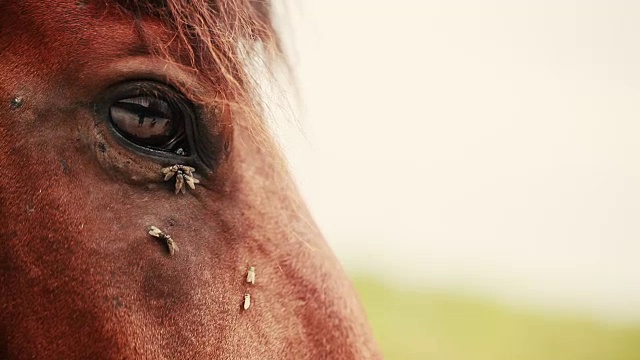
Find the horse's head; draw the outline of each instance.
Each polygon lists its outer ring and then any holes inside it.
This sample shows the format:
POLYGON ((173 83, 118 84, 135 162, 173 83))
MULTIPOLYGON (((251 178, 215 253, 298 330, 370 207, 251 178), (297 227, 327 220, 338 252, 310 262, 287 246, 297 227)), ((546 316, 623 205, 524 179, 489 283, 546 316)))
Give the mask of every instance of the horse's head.
POLYGON ((176 0, 64 1, 21 0, 1 2, 0 13, 0 358, 81 359, 109 358, 244 359, 359 359, 379 357, 353 288, 308 215, 262 118, 249 63, 277 61, 278 45, 265 2, 252 0, 186 1, 176 0))

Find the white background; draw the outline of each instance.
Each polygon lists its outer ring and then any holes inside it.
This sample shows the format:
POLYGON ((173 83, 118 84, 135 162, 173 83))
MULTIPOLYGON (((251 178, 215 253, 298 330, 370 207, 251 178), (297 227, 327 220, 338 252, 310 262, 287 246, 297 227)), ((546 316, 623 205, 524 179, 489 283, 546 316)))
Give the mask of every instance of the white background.
POLYGON ((303 130, 281 123, 282 140, 301 190, 325 236, 347 268, 426 287, 458 287, 483 292, 499 299, 580 311, 623 320, 640 317, 640 1, 511 0, 507 1, 447 0, 438 1, 306 0, 288 6, 290 21, 283 29, 294 50, 291 56, 303 102, 300 120, 303 130))

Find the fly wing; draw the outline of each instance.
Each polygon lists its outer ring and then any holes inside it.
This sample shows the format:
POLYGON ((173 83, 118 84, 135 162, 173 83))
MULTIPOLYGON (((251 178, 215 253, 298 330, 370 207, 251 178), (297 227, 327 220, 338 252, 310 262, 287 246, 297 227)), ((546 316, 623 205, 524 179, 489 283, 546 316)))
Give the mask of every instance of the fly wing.
POLYGON ((175 252, 179 250, 178 246, 177 245, 173 239, 169 238, 167 238, 167 244, 170 255, 173 256, 175 252))
POLYGON ((176 165, 172 165, 174 166, 171 166, 161 169, 161 172, 164 174, 168 174, 166 173, 172 172, 174 173, 178 170, 176 165))
POLYGON ((193 190, 195 190, 195 183, 196 183, 194 178, 190 176, 185 174, 184 177, 185 180, 188 186, 193 190))
POLYGON ((182 173, 178 173, 178 174, 176 177, 175 190, 175 194, 178 194, 182 189, 184 194, 183 186, 184 188, 184 177, 182 173))
POLYGON ((148 230, 149 235, 156 237, 160 237, 165 234, 161 231, 161 230, 154 226, 150 226, 148 230))
POLYGON ((254 268, 250 268, 247 274, 247 280, 246 278, 247 283, 255 284, 255 270, 254 268))
POLYGON ((181 166, 181 167, 183 171, 188 172, 186 173, 191 173, 195 172, 195 168, 184 165, 181 166))

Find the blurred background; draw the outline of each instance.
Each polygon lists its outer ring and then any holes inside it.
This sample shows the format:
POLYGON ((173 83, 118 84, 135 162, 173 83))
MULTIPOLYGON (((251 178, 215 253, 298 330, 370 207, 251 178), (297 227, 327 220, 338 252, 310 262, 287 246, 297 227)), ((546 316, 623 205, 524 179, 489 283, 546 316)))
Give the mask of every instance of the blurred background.
POLYGON ((279 121, 277 130, 302 193, 322 231, 354 281, 387 359, 640 359, 640 144, 637 140, 640 129, 640 1, 501 0, 393 0, 300 0, 279 10, 290 18, 282 26, 300 91, 299 125, 279 121))

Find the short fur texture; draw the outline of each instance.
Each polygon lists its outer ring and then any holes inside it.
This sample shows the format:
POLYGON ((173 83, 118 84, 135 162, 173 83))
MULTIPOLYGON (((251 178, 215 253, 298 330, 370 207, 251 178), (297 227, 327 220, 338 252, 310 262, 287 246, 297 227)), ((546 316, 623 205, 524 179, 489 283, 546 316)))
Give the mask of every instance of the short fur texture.
POLYGON ((0 359, 377 359, 381 357, 352 286, 311 219, 288 174, 280 170, 281 155, 266 133, 250 75, 242 63, 247 56, 277 59, 280 52, 266 2, 251 0, 206 1, 202 0, 131 1, 23 0, 0 2, 0 285, 0 359), (95 105, 114 84, 133 79, 151 79, 172 85, 201 107, 206 131, 222 141, 224 152, 211 170, 199 169, 203 182, 185 196, 176 196, 162 179, 159 169, 170 164, 137 154, 113 139, 95 105), (181 250, 170 257, 161 243, 146 233, 151 224, 170 234, 181 250), (245 282, 249 265, 256 268, 256 284, 245 282), (251 307, 245 312, 242 307, 245 292, 251 294, 251 307), (255 142, 256 133, 268 141, 255 142))

